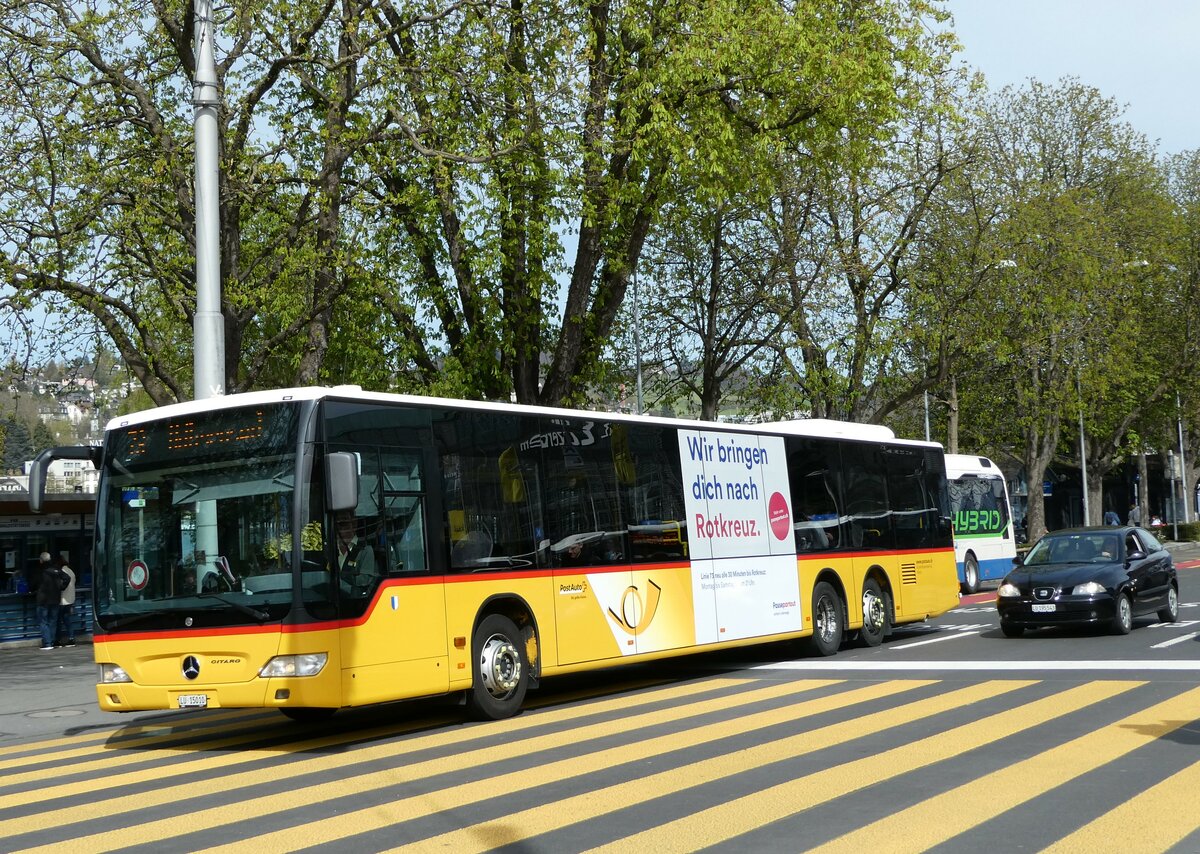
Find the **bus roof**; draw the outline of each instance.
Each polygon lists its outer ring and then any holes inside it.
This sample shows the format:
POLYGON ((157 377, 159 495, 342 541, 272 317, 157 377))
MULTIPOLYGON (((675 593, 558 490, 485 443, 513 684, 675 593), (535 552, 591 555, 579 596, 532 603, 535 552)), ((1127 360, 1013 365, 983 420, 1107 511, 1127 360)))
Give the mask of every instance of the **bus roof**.
POLYGON ((1004 475, 998 466, 987 457, 975 455, 953 454, 945 454, 947 478, 952 479, 968 475, 980 477, 991 477, 1003 479, 1004 475))
POLYGON ((779 434, 848 439, 941 448, 938 443, 896 438, 892 430, 884 426, 826 419, 793 419, 774 422, 744 423, 715 422, 589 410, 577 410, 507 403, 439 398, 366 391, 355 385, 340 385, 331 387, 303 387, 247 392, 173 404, 115 417, 105 427, 109 431, 160 420, 230 408, 292 401, 330 399, 489 411, 500 409, 517 414, 568 418, 594 416, 632 423, 641 423, 695 430, 714 430, 761 434, 779 434))

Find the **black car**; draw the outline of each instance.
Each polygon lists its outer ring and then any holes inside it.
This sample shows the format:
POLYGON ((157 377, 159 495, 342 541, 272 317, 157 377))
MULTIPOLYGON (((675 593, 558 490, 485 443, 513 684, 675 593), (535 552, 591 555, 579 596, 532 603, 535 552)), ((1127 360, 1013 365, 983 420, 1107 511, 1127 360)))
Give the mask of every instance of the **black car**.
POLYGON ((1110 624, 1113 633, 1128 634, 1135 616, 1155 613, 1161 622, 1176 622, 1178 615, 1178 580, 1171 555, 1151 533, 1137 526, 1079 528, 1053 532, 1042 537, 1023 558, 1014 558, 1014 567, 999 586, 996 603, 1004 635, 1018 638, 1025 630, 1047 626, 1110 624))

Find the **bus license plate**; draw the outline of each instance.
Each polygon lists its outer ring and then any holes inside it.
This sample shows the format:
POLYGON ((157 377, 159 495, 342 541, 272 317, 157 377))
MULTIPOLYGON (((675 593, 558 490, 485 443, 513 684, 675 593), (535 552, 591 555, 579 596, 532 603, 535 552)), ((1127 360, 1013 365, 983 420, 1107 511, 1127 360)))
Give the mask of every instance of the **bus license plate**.
POLYGON ((1057 609, 1055 604, 1031 604, 1031 610, 1036 613, 1046 613, 1053 612, 1057 609))
POLYGON ((179 708, 205 708, 207 705, 207 695, 201 694, 185 694, 178 697, 178 704, 179 708))

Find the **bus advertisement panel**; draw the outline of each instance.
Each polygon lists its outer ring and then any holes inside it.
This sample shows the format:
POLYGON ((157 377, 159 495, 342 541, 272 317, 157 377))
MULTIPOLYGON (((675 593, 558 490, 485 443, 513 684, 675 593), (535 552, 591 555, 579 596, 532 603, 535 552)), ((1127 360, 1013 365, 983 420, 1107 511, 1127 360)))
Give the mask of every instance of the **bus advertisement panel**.
POLYGON ((777 437, 679 430, 679 443, 687 518, 690 524, 692 586, 695 593, 695 637, 698 644, 798 631, 802 627, 784 439, 777 437))

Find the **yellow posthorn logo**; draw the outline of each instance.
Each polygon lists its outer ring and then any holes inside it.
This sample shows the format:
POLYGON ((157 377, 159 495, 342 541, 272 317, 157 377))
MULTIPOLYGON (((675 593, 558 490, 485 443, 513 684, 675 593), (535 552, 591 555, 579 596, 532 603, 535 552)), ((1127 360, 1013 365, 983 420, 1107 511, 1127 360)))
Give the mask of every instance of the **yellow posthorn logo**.
POLYGON ((662 592, 661 588, 651 580, 647 580, 646 602, 643 603, 641 593, 636 585, 629 586, 624 592, 621 602, 621 615, 609 607, 608 614, 617 625, 628 634, 636 637, 645 631, 653 621, 662 592))

